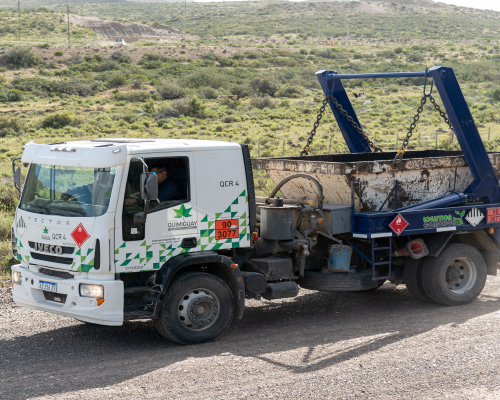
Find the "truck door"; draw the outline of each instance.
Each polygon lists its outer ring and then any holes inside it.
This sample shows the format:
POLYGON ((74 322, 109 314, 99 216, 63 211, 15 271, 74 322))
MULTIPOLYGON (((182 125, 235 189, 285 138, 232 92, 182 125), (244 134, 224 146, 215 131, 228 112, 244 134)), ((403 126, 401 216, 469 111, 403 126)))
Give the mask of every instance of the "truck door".
POLYGON ((126 184, 121 222, 122 227, 115 232, 117 236, 115 254, 116 272, 134 272, 159 269, 164 263, 174 256, 191 251, 199 250, 199 234, 193 152, 177 152, 173 155, 168 157, 143 157, 150 171, 157 173, 159 194, 157 201, 150 202, 150 207, 145 224, 134 222, 134 215, 141 212, 144 208, 144 201, 140 199, 139 178, 143 167, 141 162, 132 161, 129 168, 126 184))

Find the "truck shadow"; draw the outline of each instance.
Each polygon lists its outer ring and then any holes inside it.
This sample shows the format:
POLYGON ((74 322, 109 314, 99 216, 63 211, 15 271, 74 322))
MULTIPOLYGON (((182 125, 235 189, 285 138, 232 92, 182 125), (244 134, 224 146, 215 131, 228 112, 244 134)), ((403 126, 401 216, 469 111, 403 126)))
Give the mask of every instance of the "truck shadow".
MULTIPOLYGON (((250 301, 242 321, 234 322, 228 333, 215 342, 192 346, 178 346, 165 341, 156 332, 150 321, 127 322, 123 327, 107 327, 78 323, 66 327, 0 341, 0 392, 14 398, 26 398, 110 386, 191 358, 233 355, 264 361, 273 367, 286 369, 291 373, 299 374, 327 368, 445 325, 458 327, 471 319, 500 311, 500 297, 484 295, 470 305, 450 308, 412 301, 403 288, 389 288, 385 286, 374 292, 347 293, 306 292, 296 298, 275 302, 262 302, 250 301), (295 350, 293 360, 280 361, 280 356, 295 350), (296 357, 297 349, 301 357, 296 357), (321 346, 322 352, 316 351, 321 346)), ((175 380, 173 373, 165 373, 165 380, 175 380)))

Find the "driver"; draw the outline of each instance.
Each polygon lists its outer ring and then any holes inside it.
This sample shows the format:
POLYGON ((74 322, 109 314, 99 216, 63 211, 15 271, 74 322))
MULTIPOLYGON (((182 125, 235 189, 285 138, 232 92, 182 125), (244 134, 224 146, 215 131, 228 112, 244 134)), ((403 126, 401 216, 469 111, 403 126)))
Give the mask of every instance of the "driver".
POLYGON ((157 175, 158 189, 158 201, 163 202, 169 200, 175 200, 181 198, 181 191, 177 183, 172 179, 168 176, 168 172, 165 166, 160 165, 152 168, 151 171, 157 175))

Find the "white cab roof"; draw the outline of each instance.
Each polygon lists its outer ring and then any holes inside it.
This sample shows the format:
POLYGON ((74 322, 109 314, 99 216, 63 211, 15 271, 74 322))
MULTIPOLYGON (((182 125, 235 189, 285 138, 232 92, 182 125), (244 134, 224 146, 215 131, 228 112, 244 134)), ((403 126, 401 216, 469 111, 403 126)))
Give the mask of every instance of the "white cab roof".
POLYGON ((52 144, 38 144, 31 142, 26 145, 21 160, 28 163, 99 168, 107 168, 126 164, 128 156, 139 154, 168 153, 202 150, 227 150, 240 148, 240 144, 228 142, 205 140, 181 139, 139 139, 117 138, 107 138, 88 141, 74 141, 52 144))

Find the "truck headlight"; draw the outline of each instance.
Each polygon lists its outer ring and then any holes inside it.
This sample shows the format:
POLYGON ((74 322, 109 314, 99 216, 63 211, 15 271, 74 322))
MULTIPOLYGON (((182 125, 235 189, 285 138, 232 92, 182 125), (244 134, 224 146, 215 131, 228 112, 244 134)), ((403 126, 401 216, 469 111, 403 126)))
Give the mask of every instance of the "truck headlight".
POLYGON ((101 299, 104 298, 104 288, 102 285, 86 284, 80 284, 79 290, 80 292, 80 296, 84 297, 88 297, 101 299))
POLYGON ((22 279, 22 275, 21 272, 17 271, 12 271, 12 283, 19 284, 21 284, 22 279))

